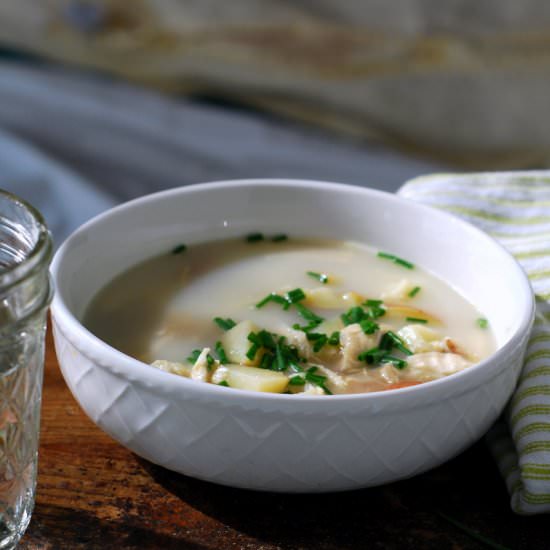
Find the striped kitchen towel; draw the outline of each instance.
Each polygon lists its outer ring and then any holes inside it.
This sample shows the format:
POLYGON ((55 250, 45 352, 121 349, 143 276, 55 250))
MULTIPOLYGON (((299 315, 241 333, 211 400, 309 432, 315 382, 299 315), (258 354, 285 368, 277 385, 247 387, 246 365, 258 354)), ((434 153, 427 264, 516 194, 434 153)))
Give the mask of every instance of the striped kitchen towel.
POLYGON ((420 177, 407 182, 399 191, 400 195, 452 213, 472 223, 496 238, 515 256, 529 276, 537 300, 537 315, 527 350, 524 366, 515 392, 502 418, 491 429, 487 435, 487 441, 510 492, 512 509, 518 514, 533 514, 550 512, 550 171, 463 174, 438 174, 420 177))

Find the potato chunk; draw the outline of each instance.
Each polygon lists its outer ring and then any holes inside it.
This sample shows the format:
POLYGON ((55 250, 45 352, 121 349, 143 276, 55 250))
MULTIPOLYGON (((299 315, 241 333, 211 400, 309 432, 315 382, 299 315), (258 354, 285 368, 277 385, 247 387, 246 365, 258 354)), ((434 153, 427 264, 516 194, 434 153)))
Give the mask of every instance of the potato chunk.
POLYGON ((285 391, 288 385, 288 378, 284 373, 259 368, 239 365, 225 365, 224 376, 224 380, 228 383, 230 387, 246 390, 263 392, 278 393, 285 391))
POLYGON ((258 327, 250 321, 242 321, 229 330, 222 336, 221 341, 228 359, 232 363, 253 366, 258 366, 263 355, 260 349, 253 359, 249 359, 246 355, 252 345, 247 336, 252 332, 258 332, 258 327))
POLYGON ((353 291, 341 293, 326 287, 321 287, 312 289, 306 291, 306 297, 304 304, 310 307, 314 307, 322 309, 341 309, 359 305, 365 300, 365 298, 353 291))

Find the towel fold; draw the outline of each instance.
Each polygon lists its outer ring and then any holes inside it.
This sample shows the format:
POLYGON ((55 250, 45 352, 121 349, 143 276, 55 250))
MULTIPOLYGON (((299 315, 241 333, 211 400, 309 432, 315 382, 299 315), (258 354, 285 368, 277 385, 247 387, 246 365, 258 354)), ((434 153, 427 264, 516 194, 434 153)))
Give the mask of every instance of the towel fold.
POLYGON ((496 238, 512 253, 528 274, 536 297, 537 313, 518 385, 501 419, 491 428, 486 438, 510 492, 512 509, 519 514, 533 514, 550 512, 550 171, 528 171, 520 172, 486 173, 457 175, 447 174, 424 176, 409 181, 399 191, 400 195, 452 213, 472 223, 496 238))

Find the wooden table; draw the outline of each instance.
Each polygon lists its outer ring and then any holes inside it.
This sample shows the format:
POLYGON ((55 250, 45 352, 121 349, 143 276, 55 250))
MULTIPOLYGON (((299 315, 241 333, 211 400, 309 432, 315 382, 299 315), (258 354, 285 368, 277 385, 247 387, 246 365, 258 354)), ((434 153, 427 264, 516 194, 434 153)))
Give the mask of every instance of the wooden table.
POLYGON ((487 450, 482 442, 448 463, 430 472, 412 479, 377 488, 329 495, 286 495, 258 493, 226 488, 188 478, 151 464, 127 450, 97 428, 83 413, 67 388, 59 370, 50 336, 47 344, 37 502, 31 523, 20 545, 22 549, 87 549, 133 548, 246 549, 313 548, 317 550, 361 548, 376 549, 480 549, 492 547, 467 533, 469 529, 488 539, 497 547, 543 550, 550 547, 550 525, 547 517, 518 517, 511 512, 505 487, 487 450))

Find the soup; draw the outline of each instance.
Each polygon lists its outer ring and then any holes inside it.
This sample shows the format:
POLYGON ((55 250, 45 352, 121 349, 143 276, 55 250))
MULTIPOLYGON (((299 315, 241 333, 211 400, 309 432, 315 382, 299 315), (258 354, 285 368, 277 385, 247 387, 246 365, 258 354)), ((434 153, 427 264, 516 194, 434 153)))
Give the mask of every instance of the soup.
POLYGON ((402 258, 357 242, 286 238, 283 234, 269 238, 255 233, 246 238, 209 242, 188 247, 181 245, 164 254, 141 263, 115 278, 93 300, 85 313, 84 326, 112 346, 159 369, 200 382, 247 390, 304 395, 325 395, 389 390, 431 381, 461 371, 490 355, 496 347, 488 322, 473 305, 442 280, 402 258))

